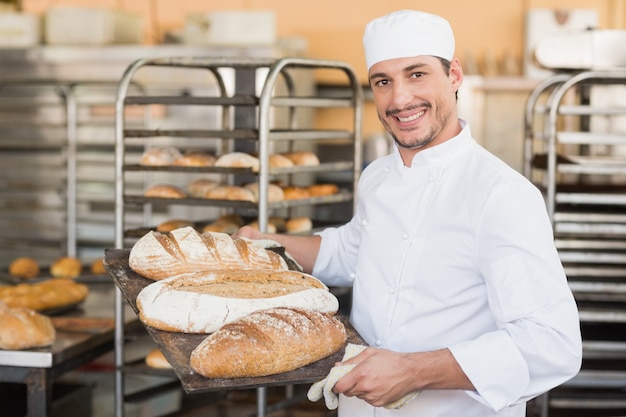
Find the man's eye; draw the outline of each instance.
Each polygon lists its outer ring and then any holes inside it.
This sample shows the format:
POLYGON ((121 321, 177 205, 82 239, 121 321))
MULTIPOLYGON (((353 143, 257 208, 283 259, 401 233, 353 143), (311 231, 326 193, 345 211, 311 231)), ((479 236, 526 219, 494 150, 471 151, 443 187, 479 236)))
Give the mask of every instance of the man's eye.
POLYGON ((414 72, 416 73, 412 73, 411 76, 413 78, 419 78, 423 76, 424 74, 421 72, 414 72))
POLYGON ((388 80, 380 80, 375 83, 378 86, 384 86, 389 84, 388 80))

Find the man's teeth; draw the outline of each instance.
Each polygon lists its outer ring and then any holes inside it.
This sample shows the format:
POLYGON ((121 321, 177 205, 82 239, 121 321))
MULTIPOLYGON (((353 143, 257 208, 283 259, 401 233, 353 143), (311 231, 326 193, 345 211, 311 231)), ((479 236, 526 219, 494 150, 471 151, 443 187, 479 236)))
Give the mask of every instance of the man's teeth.
POLYGON ((398 117, 398 120, 401 122, 409 122, 415 120, 420 117, 424 114, 424 111, 417 113, 408 117, 402 118, 404 117, 398 117))

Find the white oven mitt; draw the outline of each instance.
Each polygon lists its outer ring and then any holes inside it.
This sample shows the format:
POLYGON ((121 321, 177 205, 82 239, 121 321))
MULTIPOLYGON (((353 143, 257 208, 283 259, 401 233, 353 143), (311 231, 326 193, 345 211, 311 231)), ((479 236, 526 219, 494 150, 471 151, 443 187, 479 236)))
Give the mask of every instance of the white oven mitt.
MULTIPOLYGON (((310 401, 315 402, 324 397, 326 405, 329 410, 335 410, 338 406, 338 396, 332 390, 337 381, 353 369, 356 365, 340 365, 333 367, 326 378, 313 384, 309 389, 307 396, 310 401)), ((364 350, 367 346, 349 343, 346 347, 344 355, 342 360, 345 361, 357 355, 364 350)), ((419 394, 420 391, 408 394, 402 398, 384 407, 388 409, 398 409, 402 407, 419 394)))

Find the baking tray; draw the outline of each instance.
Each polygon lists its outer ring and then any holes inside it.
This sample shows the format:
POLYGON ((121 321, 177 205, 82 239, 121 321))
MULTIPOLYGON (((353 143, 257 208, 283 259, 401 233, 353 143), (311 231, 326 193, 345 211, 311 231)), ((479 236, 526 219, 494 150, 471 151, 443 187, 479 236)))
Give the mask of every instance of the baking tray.
MULTIPOLYGON (((334 354, 312 364, 289 372, 262 377, 244 378, 207 378, 194 373, 189 364, 189 360, 192 350, 208 336, 204 334, 192 334, 168 332, 156 329, 144 324, 144 326, 172 366, 175 373, 181 382, 182 387, 186 393, 197 393, 224 390, 235 390, 274 386, 278 386, 313 383, 326 377, 335 363, 341 361, 344 353, 344 347, 334 354)), ((104 263, 106 269, 125 298, 137 315, 136 297, 143 288, 154 281, 148 279, 135 273, 128 265, 129 249, 106 249, 104 263)), ((349 323, 345 316, 337 316, 344 323, 348 336, 347 343, 364 344, 363 340, 349 323)))

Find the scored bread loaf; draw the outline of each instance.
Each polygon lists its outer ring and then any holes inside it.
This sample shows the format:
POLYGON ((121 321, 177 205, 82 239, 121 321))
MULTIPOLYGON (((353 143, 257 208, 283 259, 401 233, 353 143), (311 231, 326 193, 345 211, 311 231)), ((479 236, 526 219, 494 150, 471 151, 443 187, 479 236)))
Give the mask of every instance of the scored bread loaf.
POLYGON ((225 233, 213 232, 208 231, 201 234, 192 227, 183 227, 164 234, 153 231, 147 233, 134 244, 129 255, 129 267, 135 272, 149 279, 158 280, 169 277, 198 271, 232 269, 258 269, 287 270, 288 266, 283 258, 274 252, 267 250, 264 246, 268 242, 251 240, 244 238, 234 238, 225 233))
POLYGON ((192 352, 190 359, 190 366, 196 373, 209 378, 229 378, 266 376, 291 371, 310 364, 331 355, 343 347, 347 338, 344 325, 333 316, 312 310, 293 308, 275 308, 255 312, 243 317, 237 321, 227 324, 203 340, 192 352))
POLYGON ((12 308, 0 301, 0 349, 14 350, 18 350, 51 345, 54 341, 56 337, 56 331, 49 317, 38 313, 31 309, 19 307, 12 308))
POLYGON ((295 271, 245 270, 232 270, 189 274, 156 281, 143 288, 138 295, 136 301, 140 320, 145 324, 164 331, 192 333, 211 333, 224 325, 254 311, 281 306, 306 308, 327 313, 336 313, 338 309, 338 300, 321 281, 310 275, 295 271))

